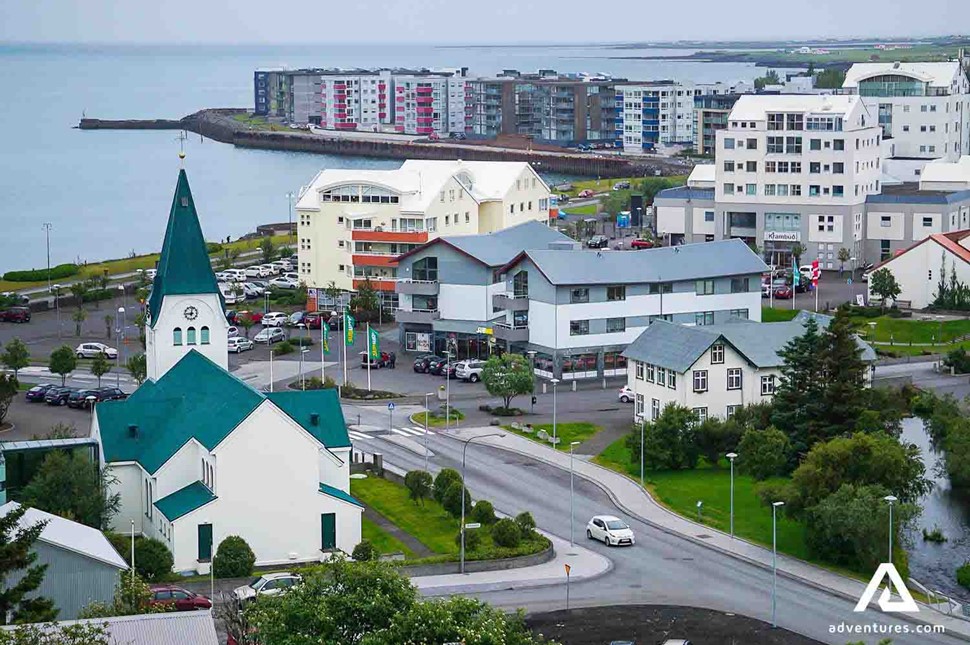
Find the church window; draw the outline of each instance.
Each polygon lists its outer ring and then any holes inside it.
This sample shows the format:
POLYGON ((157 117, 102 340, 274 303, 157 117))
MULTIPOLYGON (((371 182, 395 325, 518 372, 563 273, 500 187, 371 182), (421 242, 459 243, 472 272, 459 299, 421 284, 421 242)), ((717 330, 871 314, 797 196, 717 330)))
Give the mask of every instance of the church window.
POLYGON ((186 345, 197 345, 196 333, 196 329, 194 327, 190 327, 187 329, 186 340, 186 345))
POLYGON ((173 344, 180 347, 183 343, 183 339, 182 330, 179 326, 173 329, 173 344))
POLYGON ((202 345, 206 345, 210 343, 210 329, 206 326, 202 326, 200 332, 200 341, 202 345))

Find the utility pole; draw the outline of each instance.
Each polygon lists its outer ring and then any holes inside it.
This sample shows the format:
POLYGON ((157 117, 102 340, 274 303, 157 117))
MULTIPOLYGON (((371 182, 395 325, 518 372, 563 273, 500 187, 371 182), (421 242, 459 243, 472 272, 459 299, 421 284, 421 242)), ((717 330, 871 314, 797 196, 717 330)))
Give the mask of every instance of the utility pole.
POLYGON ((50 232, 52 228, 52 223, 45 222, 42 226, 45 231, 46 235, 47 259, 48 287, 49 294, 52 291, 51 271, 50 254, 50 232))

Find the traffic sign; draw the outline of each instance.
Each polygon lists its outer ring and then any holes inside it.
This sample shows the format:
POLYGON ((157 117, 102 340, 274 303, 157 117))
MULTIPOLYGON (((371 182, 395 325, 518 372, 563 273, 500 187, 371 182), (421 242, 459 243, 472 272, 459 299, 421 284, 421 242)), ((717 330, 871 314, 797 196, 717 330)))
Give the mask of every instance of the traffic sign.
POLYGON ((389 402, 387 405, 388 410, 392 411, 395 409, 395 405, 393 402, 389 402))
POLYGON ((477 529, 481 527, 481 523, 467 523, 465 526, 466 529, 477 529))
POLYGON ((565 571, 567 576, 569 576, 571 570, 571 566, 567 563, 568 564, 564 564, 565 571))

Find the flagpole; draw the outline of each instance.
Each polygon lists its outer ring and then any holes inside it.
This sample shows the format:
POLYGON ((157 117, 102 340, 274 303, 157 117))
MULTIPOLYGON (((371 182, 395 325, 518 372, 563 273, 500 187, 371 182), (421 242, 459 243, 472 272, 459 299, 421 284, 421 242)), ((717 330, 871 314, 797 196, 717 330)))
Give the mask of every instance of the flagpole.
POLYGON ((323 320, 321 315, 321 385, 325 380, 325 349, 326 344, 324 339, 325 335, 329 328, 328 322, 323 320))
POLYGON ((367 342, 367 387, 368 391, 371 391, 371 364, 373 359, 371 349, 371 342, 370 323, 367 322, 366 332, 367 342))
POLYGON ((348 332, 347 327, 349 321, 346 309, 343 314, 342 334, 343 354, 343 383, 345 387, 348 383, 347 364, 347 336, 348 332))

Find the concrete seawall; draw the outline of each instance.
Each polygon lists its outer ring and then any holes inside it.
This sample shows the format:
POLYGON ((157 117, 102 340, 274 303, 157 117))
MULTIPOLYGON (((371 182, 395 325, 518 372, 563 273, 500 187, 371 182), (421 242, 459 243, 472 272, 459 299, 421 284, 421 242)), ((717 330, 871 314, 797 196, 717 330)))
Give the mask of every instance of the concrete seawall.
POLYGON ((539 171, 591 177, 622 177, 682 174, 689 172, 690 167, 676 160, 652 159, 642 161, 618 156, 568 152, 554 152, 443 142, 419 142, 345 138, 306 133, 301 131, 285 132, 250 129, 232 118, 234 114, 246 113, 241 109, 214 109, 201 111, 178 120, 120 120, 82 119, 77 128, 84 130, 184 130, 239 147, 390 159, 463 159, 473 161, 523 161, 531 163, 539 171))

